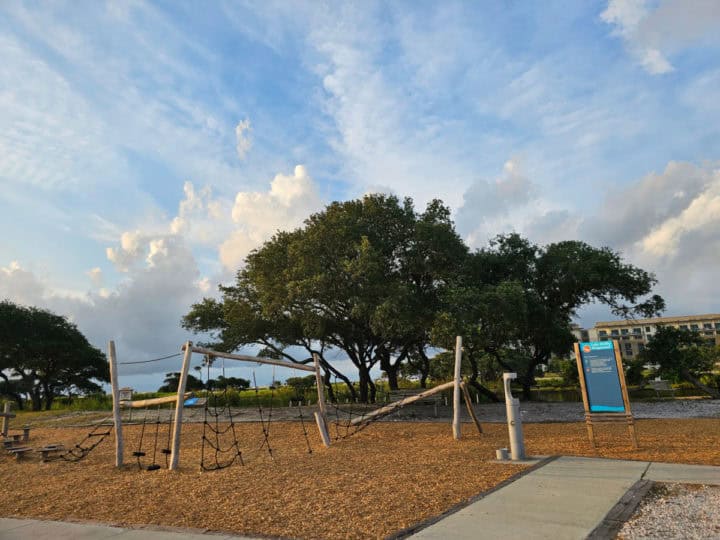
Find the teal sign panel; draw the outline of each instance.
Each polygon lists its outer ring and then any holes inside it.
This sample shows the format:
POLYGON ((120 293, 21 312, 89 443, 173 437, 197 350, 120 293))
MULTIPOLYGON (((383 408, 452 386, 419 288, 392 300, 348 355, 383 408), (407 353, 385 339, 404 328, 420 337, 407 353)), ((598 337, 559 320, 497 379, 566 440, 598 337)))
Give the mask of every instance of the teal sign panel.
POLYGON ((581 362, 584 376, 590 412, 625 412, 625 405, 623 400, 621 384, 616 362, 614 346, 612 341, 601 341, 599 342, 581 342, 579 346, 581 362))

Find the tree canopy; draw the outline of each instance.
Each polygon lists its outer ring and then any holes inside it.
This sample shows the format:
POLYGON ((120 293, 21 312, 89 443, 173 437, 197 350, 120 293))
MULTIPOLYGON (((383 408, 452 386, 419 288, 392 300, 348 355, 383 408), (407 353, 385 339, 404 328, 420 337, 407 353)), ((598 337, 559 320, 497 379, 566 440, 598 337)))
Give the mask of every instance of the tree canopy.
POLYGON ((704 372, 708 372, 712 370, 714 364, 719 358, 718 352, 713 343, 709 346, 707 342, 699 333, 667 326, 660 326, 651 338, 640 356, 642 362, 659 365, 658 372, 661 376, 674 381, 687 381, 716 398, 720 398, 720 391, 702 383, 701 378, 704 372))
MULTIPOLYGON (((577 240, 538 246, 516 234, 497 236, 487 247, 471 252, 456 232, 447 207, 440 201, 432 201, 423 212, 415 212, 412 200, 372 194, 358 200, 331 203, 325 210, 309 217, 301 229, 278 233, 261 247, 250 253, 231 286, 221 287, 222 299, 203 299, 183 318, 183 326, 194 331, 211 333, 213 347, 227 351, 252 344, 261 348, 261 352, 297 362, 310 362, 313 353, 319 354, 329 392, 333 375, 350 382, 325 356, 330 349, 343 351, 358 371, 360 400, 374 401, 375 387, 370 372, 376 366, 386 373, 391 388, 397 388, 398 371, 419 373, 423 385, 433 372, 430 356, 440 348, 453 348, 455 335, 463 335, 471 383, 491 399, 496 397, 479 382, 483 375, 508 370, 517 372, 526 396, 534 382, 535 370, 555 355, 566 355, 574 341, 570 323, 580 307, 593 301, 608 305, 617 316, 654 316, 664 308, 662 297, 649 295, 656 281, 652 274, 624 262, 619 254, 608 248, 595 248, 577 240)), ((348 384, 354 398, 356 388, 348 384)))
POLYGON ((109 368, 103 353, 91 345, 75 325, 64 317, 39 308, 22 306, 3 300, 0 304, 0 377, 3 381, 2 391, 17 402, 19 408, 23 408, 23 399, 29 399, 33 410, 50 409, 55 397, 64 394, 83 394, 100 391, 101 387, 96 381, 109 382, 109 368))

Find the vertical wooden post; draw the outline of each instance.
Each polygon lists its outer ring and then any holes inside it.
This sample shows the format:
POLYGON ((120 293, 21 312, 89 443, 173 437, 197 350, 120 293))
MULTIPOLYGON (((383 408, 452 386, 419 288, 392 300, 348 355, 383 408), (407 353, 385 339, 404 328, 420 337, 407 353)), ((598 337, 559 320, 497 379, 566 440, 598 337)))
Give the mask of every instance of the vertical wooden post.
POLYGON ((454 377, 453 410, 453 438, 460 441, 461 435, 460 410, 461 388, 460 390, 461 374, 462 346, 462 336, 456 336, 455 356, 454 377))
POLYGON ((113 420, 115 431, 115 467, 122 467, 123 463, 123 457, 124 449, 122 425, 119 397, 119 389, 117 367, 117 359, 114 341, 110 340, 108 344, 108 359, 109 363, 112 401, 113 420))
POLYGON ((324 385, 320 368, 319 356, 317 353, 313 353, 313 359, 314 363, 318 398, 318 411, 314 413, 316 421, 324 446, 329 447, 330 445, 330 439, 327 431, 326 408, 324 393, 324 385))
POLYGON ((7 400, 4 404, 4 407, 3 411, 5 415, 2 420, 2 429, 1 431, 2 437, 7 437, 9 429, 9 423, 11 412, 11 402, 7 400))
POLYGON ((180 444, 184 403, 184 397, 189 370, 190 363, 192 355, 192 341, 187 341, 184 347, 185 352, 183 362, 182 369, 179 380, 176 405, 171 450, 171 454, 169 470, 176 470, 179 464, 180 444))

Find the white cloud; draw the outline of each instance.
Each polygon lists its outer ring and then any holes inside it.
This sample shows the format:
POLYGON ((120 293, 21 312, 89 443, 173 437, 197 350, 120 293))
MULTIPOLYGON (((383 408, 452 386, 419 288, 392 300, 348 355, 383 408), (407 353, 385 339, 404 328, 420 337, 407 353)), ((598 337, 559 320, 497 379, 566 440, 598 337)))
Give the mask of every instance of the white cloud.
POLYGON ((250 121, 248 118, 238 123, 235 129, 236 141, 236 149, 238 157, 242 160, 244 160, 252 145, 252 139, 250 135, 252 128, 250 121))
POLYGON ((92 284, 96 287, 100 287, 103 283, 103 273, 100 267, 94 267, 85 273, 90 277, 92 284))
POLYGON ((146 240, 143 234, 139 230, 123 232, 120 239, 120 246, 116 248, 110 247, 106 248, 106 253, 107 259, 115 265, 116 269, 122 272, 127 272, 133 264, 140 260, 144 255, 146 247, 146 240))
POLYGON ((666 0, 651 4, 646 0, 609 0, 607 9, 599 15, 603 21, 614 26, 616 33, 624 39, 630 52, 650 74, 664 74, 674 70, 666 55, 690 45, 709 40, 717 42, 718 38, 717 28, 720 23, 720 11, 716 0, 666 0))
MULTIPOLYGON (((513 210, 525 207, 529 202, 537 197, 537 186, 533 184, 527 176, 523 162, 519 157, 514 157, 504 162, 502 174, 493 181, 479 179, 464 193, 462 205, 457 210, 455 220, 459 232, 465 236, 470 244, 476 246, 482 245, 490 238, 501 232, 507 232, 507 217, 513 210)), ((513 220, 516 226, 520 224, 513 220)))
POLYGON ((249 251, 268 239, 279 230, 290 230, 300 226, 305 218, 322 207, 322 202, 316 185, 304 166, 298 164, 291 175, 278 174, 273 179, 268 192, 238 192, 232 210, 232 219, 236 228, 220 246, 220 259, 225 268, 235 271, 249 251))
MULTIPOLYGON (((688 235, 700 232, 708 240, 706 247, 720 247, 720 243, 716 240, 720 238, 720 170, 714 173, 714 179, 706 189, 692 200, 679 214, 668 219, 659 224, 646 236, 640 242, 642 249, 649 254, 660 257, 677 255, 679 246, 688 235)), ((703 249, 702 245, 697 247, 703 249)))

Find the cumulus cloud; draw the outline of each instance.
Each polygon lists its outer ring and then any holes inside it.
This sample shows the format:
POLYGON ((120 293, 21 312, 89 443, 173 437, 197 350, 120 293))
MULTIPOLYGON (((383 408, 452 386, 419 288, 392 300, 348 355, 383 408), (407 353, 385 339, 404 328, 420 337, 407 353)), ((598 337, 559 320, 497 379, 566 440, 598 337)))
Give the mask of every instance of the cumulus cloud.
POLYGON ((45 286, 37 277, 33 272, 22 268, 18 261, 11 261, 7 267, 0 267, 0 300, 5 299, 9 299, 19 303, 31 305, 37 303, 43 296, 45 290, 45 286))
MULTIPOLYGON (((641 248, 647 253, 658 256, 676 256, 680 245, 689 235, 702 234, 705 246, 713 246, 720 247, 720 242, 716 241, 720 236, 720 171, 715 171, 709 183, 701 193, 692 199, 682 211, 659 224, 646 236, 640 242, 641 248)), ((701 244, 697 248, 704 249, 701 244)))
MULTIPOLYGON (((108 340, 115 340, 121 361, 143 359, 179 351, 180 345, 190 337, 179 325, 179 317, 209 289, 209 280, 200 280, 196 262, 189 248, 177 237, 168 237, 154 243, 149 260, 128 270, 127 278, 114 287, 106 288, 80 296, 61 293, 32 271, 23 268, 17 261, 0 268, 0 297, 25 305, 39 306, 68 317, 75 322, 93 345, 104 350, 108 340)), ((121 367, 121 375, 144 372, 149 373, 177 369, 177 360, 164 363, 121 367)), ((88 273, 98 275, 95 268, 88 273)))
POLYGON ((236 228, 220 246, 219 251, 220 259, 225 268, 233 270, 239 266, 249 251, 258 246, 279 230, 288 230, 298 227, 309 214, 319 210, 322 206, 322 201, 315 183, 303 165, 297 165, 291 175, 278 174, 273 178, 268 192, 239 192, 236 196, 231 215, 236 228))
POLYGON ((235 129, 236 141, 236 149, 238 157, 242 160, 244 160, 252 145, 252 139, 250 135, 252 128, 250 121, 248 118, 238 123, 235 129))
POLYGON ((512 210, 524 206, 536 196, 536 187, 527 176, 521 159, 514 157, 505 162, 501 175, 493 181, 479 179, 464 193, 462 206, 457 211, 455 220, 459 231, 467 237, 471 244, 482 244, 488 238, 503 229, 504 219, 512 210))
POLYGON ((616 34, 623 38, 630 52, 647 72, 654 74, 663 74, 674 70, 666 55, 689 45, 702 41, 719 39, 716 32, 720 19, 720 10, 715 0, 665 0, 651 7, 646 0, 610 0, 606 9, 600 16, 603 21, 614 26, 616 34))
POLYGON ((123 232, 120 239, 120 246, 115 248, 111 247, 106 248, 106 255, 109 261, 113 263, 118 271, 127 272, 133 264, 143 257, 145 245, 144 238, 141 232, 136 230, 123 232))

